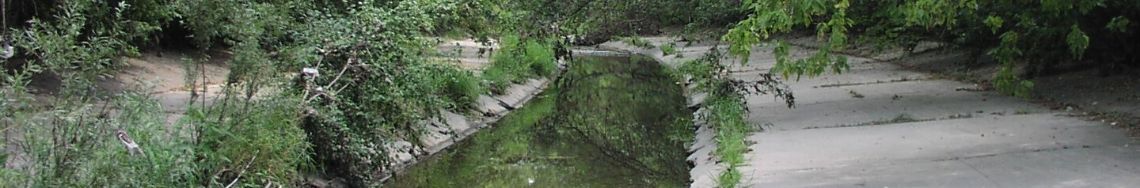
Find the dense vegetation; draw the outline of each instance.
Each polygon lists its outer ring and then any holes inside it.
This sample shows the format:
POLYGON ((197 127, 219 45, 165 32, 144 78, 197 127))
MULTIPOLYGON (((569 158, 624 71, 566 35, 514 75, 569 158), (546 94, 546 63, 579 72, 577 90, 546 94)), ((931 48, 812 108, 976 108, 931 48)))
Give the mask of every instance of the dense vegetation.
MULTIPOLYGON (((30 156, 22 169, 3 169, 4 186, 62 187, 95 186, 125 187, 256 186, 278 185, 299 186, 304 171, 344 177, 355 186, 376 185, 388 162, 386 146, 396 140, 415 140, 421 121, 435 116, 439 109, 466 109, 483 89, 472 73, 432 61, 425 56, 434 45, 425 37, 438 29, 435 24, 462 4, 449 1, 290 1, 286 0, 242 1, 226 0, 186 1, 141 0, 135 1, 62 0, 58 1, 8 1, 10 32, 6 36, 20 53, 5 62, 3 93, 4 128, 30 156), (141 49, 158 47, 189 48, 201 55, 186 60, 188 72, 198 73, 201 64, 211 61, 211 55, 224 54, 219 57, 231 70, 226 80, 223 97, 208 106, 192 105, 185 117, 169 125, 157 103, 142 91, 108 95, 96 91, 95 83, 126 65, 120 56, 137 56, 141 49), (52 99, 37 98, 29 84, 41 75, 55 75, 62 82, 52 99), (115 135, 117 130, 133 138, 145 152, 140 155, 127 154, 115 135), (314 74, 302 74, 302 68, 315 69, 314 74)), ((191 79, 187 86, 193 88, 198 103, 208 103, 197 96, 207 88, 191 79)))
POLYGON ((797 60, 788 58, 786 42, 774 41, 778 46, 775 52, 780 61, 775 70, 785 75, 818 75, 827 71, 840 72, 846 68, 845 58, 833 54, 851 44, 852 35, 863 39, 912 48, 920 40, 936 40, 985 50, 1004 67, 994 80, 994 85, 1002 92, 1025 97, 1033 83, 1021 78, 1054 72, 1056 64, 1073 61, 1089 62, 1088 67, 1105 67, 1118 70, 1125 67, 1135 68, 1137 49, 1130 44, 1137 39, 1135 32, 1138 26, 1130 22, 1140 16, 1140 3, 1135 1, 1105 0, 1057 1, 1053 0, 1031 1, 949 1, 923 0, 899 1, 823 0, 790 1, 778 0, 751 0, 744 3, 751 15, 733 27, 723 39, 733 43, 732 53, 746 56, 751 46, 771 39, 773 35, 803 30, 814 31, 826 44, 810 58, 797 60), (1023 74, 1016 74, 1015 68, 1021 66, 1032 67, 1023 74))
MULTIPOLYGON (((1001 91, 1025 97, 1033 83, 1023 79, 1070 68, 1056 66, 1065 62, 1080 62, 1079 66, 1118 70, 1137 69, 1137 36, 1140 2, 1119 0, 1040 1, 834 0, 673 0, 669 1, 521 0, 350 0, 65 0, 19 1, 3 1, 3 44, 14 45, 15 57, 4 59, 0 95, 1 130, 29 156, 1 156, 0 161, 23 161, 19 168, 0 168, 0 186, 66 187, 89 186, 128 187, 153 186, 157 187, 297 185, 305 172, 343 177, 355 186, 375 186, 387 171, 389 146, 398 140, 417 140, 424 120, 438 116, 439 109, 466 111, 481 93, 502 92, 508 84, 555 73, 555 49, 568 43, 560 37, 573 35, 577 44, 595 44, 622 36, 659 34, 665 28, 682 28, 681 36, 708 31, 731 43, 730 54, 747 56, 754 44, 773 43, 779 61, 773 73, 790 79, 846 70, 846 59, 835 54, 858 41, 911 48, 921 40, 934 40, 979 49, 993 57, 1003 67, 992 83, 1001 91), (138 90, 110 94, 97 85, 125 67, 125 58, 163 49, 185 50, 195 54, 185 61, 194 101, 182 118, 170 122, 150 93, 138 90), (493 57, 493 64, 479 75, 430 58, 435 44, 431 37, 454 34, 476 37, 485 42, 498 41, 502 47, 493 57), (197 75, 208 62, 221 62, 232 70, 224 83, 224 96, 209 105, 202 97, 207 89, 197 75), (777 35, 794 32, 814 33, 827 43, 807 59, 789 59, 787 43, 775 40, 777 35), (122 150, 118 135, 128 135, 146 151, 133 154, 122 150), (57 86, 32 84, 46 80, 58 82, 57 86)), ((714 122, 726 140, 744 137, 742 94, 756 93, 781 95, 792 105, 792 97, 775 82, 744 83, 725 78, 716 53, 682 68, 701 82, 703 90, 714 94, 708 103, 714 122), (751 91, 740 88, 766 86, 751 91)), ((720 179, 727 187, 740 177, 731 170, 720 179)), ((725 153, 742 153, 744 145, 724 145, 725 153)), ((742 159, 724 156, 729 165, 738 165, 742 159)), ((676 45, 660 46, 663 53, 672 53, 676 45)), ((637 44, 637 38, 621 38, 637 44)))
POLYGON ((534 39, 525 40, 513 35, 507 35, 500 38, 501 49, 491 57, 491 65, 482 71, 482 76, 487 82, 488 88, 494 93, 499 94, 503 93, 508 85, 515 83, 520 83, 530 78, 537 77, 548 77, 554 74, 557 69, 554 56, 553 47, 550 42, 544 40, 534 39))

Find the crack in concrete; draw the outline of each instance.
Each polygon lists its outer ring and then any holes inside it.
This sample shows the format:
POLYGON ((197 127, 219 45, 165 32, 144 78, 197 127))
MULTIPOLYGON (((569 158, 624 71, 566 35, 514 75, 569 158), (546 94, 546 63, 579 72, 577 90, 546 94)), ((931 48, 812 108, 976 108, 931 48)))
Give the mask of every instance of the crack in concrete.
POLYGON ((989 175, 979 170, 979 169, 972 165, 963 161, 957 161, 960 163, 969 167, 974 171, 979 174, 987 181, 995 186, 1000 187, 1001 187, 1001 185, 989 177, 989 175))
POLYGON ((818 126, 804 127, 805 130, 812 129, 838 128, 851 127, 874 126, 885 125, 898 124, 920 122, 934 121, 947 120, 974 118, 974 115, 970 113, 960 113, 958 114, 953 114, 946 117, 932 118, 919 119, 915 119, 908 114, 901 114, 891 119, 884 119, 854 124, 842 124, 830 126, 818 126))
POLYGON ((872 82, 862 82, 846 83, 826 84, 817 86, 813 86, 813 88, 825 88, 840 87, 855 86, 866 85, 879 84, 894 83, 914 81, 931 80, 934 79, 929 77, 923 78, 914 78, 902 77, 904 78, 889 80, 880 80, 872 82))
POLYGON ((947 158, 931 160, 935 162, 950 161, 962 161, 966 160, 993 157, 1009 154, 1020 154, 1029 153, 1046 152, 1080 148, 1081 149, 1088 149, 1093 148, 1096 146, 1084 145, 1077 147, 1065 145, 1059 147, 1043 148, 1034 149, 1028 150, 1016 151, 1000 153, 993 153, 976 155, 964 156, 958 156, 947 158))

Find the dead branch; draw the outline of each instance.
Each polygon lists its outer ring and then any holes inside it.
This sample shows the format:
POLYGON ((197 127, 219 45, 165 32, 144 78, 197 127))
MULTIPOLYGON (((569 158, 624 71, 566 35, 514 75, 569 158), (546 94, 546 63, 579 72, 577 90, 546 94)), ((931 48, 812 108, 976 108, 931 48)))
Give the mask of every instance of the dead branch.
POLYGON ((334 79, 329 83, 324 87, 326 88, 332 88, 333 85, 342 77, 349 67, 353 65, 354 64, 354 60, 356 60, 355 53, 353 53, 353 55, 348 59, 346 63, 342 68, 342 69, 334 79))

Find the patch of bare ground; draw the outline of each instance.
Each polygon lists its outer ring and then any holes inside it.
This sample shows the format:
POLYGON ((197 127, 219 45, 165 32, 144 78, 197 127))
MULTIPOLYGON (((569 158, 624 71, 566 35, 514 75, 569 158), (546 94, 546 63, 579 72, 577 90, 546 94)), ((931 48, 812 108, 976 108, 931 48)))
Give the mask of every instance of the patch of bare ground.
POLYGON ((99 83, 104 90, 116 93, 129 89, 146 92, 161 104, 166 114, 167 126, 169 126, 182 117, 190 105, 209 105, 221 96, 226 77, 229 73, 229 68, 223 64, 231 57, 228 51, 211 51, 209 61, 204 63, 191 63, 203 58, 190 52, 147 52, 138 57, 125 57, 126 66, 111 79, 99 83))

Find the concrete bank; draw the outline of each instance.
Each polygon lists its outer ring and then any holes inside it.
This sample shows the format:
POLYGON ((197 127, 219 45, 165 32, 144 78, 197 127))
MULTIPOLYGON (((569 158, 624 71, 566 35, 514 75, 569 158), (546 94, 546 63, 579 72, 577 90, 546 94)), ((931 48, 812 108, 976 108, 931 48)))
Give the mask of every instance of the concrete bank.
MULTIPOLYGON (((740 168, 744 176, 738 186, 747 187, 1136 187, 1140 181, 1140 143, 1106 122, 1082 120, 1077 114, 1062 110, 1053 110, 1031 102, 989 91, 977 90, 977 86, 909 70, 895 63, 905 64, 906 57, 877 57, 873 59, 851 56, 849 60, 850 70, 842 74, 832 74, 786 82, 796 94, 797 107, 790 109, 770 96, 749 96, 746 100, 749 108, 748 123, 765 129, 750 134, 747 139, 750 151, 745 154, 746 164, 740 168), (874 59, 895 59, 892 64, 874 59)), ((735 79, 756 80, 755 73, 768 71, 776 63, 769 46, 759 46, 753 50, 750 64, 742 65, 735 59, 721 61, 730 64, 735 79)), ((694 187, 710 187, 716 184, 702 177, 720 173, 698 167, 693 170, 694 187)), ((695 51, 707 51, 711 46, 696 44, 682 48, 685 57, 699 57, 695 51)), ((810 56, 813 50, 793 46, 789 51, 796 59, 810 56)), ((641 50, 643 54, 651 55, 666 63, 684 61, 660 56, 660 52, 641 50)), ((652 43, 659 44, 676 41, 663 38, 645 38, 652 43)), ((716 160, 714 155, 706 164, 716 160)), ((704 156, 695 151, 694 156, 704 156)))

